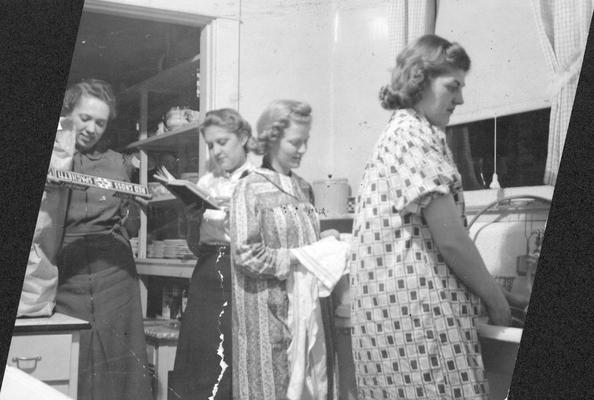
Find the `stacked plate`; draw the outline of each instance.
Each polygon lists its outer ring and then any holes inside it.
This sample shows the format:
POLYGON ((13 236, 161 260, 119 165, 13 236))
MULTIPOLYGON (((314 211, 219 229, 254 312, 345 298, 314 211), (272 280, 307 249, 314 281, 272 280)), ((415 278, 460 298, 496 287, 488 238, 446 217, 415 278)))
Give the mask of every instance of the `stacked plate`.
POLYGON ((162 241, 153 241, 152 243, 147 246, 147 257, 152 258, 164 258, 165 248, 165 243, 162 241))
POLYGON ((165 246, 164 253, 164 258, 185 258, 192 254, 190 250, 187 245, 186 239, 169 239, 164 241, 165 246))

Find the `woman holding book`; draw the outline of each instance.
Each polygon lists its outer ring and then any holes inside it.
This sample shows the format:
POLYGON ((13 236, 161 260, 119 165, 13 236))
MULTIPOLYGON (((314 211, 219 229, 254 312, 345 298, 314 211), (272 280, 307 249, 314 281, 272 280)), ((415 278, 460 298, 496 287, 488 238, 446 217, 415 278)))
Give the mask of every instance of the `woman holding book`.
POLYGON ((247 160, 247 149, 251 136, 251 126, 237 111, 230 109, 219 109, 207 113, 199 129, 208 147, 212 161, 211 166, 212 171, 204 175, 197 184, 198 188, 214 200, 218 208, 187 206, 188 246, 199 257, 190 282, 187 306, 183 315, 171 385, 178 398, 205 400, 212 395, 217 384, 215 400, 231 400, 231 290, 228 205, 232 193, 239 180, 254 168, 247 160), (220 349, 224 355, 225 370, 221 366, 220 349))
MULTIPOLYGON (((143 400, 152 397, 149 377, 137 272, 124 224, 127 214, 127 203, 111 192, 96 188, 70 191, 62 246, 57 258, 59 279, 55 311, 91 322, 91 329, 81 331, 79 364, 78 399, 102 399, 143 400)), ((75 149, 72 171, 76 172, 129 182, 132 167, 122 155, 107 148, 105 132, 109 121, 115 117, 115 99, 110 85, 103 81, 91 79, 74 85, 67 90, 63 104, 62 115, 71 121, 75 135, 75 149)))

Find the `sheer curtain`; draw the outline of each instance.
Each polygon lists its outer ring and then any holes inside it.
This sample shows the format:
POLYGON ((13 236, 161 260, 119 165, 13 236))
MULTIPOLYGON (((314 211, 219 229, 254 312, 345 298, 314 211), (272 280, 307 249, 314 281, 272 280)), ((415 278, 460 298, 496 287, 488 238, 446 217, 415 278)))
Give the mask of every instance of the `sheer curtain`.
POLYGON ((554 185, 556 180, 576 90, 594 4, 594 0, 531 0, 541 45, 544 52, 547 63, 554 73, 555 77, 549 86, 549 94, 551 102, 551 113, 550 118, 548 152, 544 180, 545 184, 554 185))
POLYGON ((391 41, 390 46, 390 64, 394 66, 396 56, 403 50, 405 46, 419 37, 425 34, 434 33, 435 29, 436 7, 436 0, 392 0, 390 4, 389 17, 389 36, 391 41))

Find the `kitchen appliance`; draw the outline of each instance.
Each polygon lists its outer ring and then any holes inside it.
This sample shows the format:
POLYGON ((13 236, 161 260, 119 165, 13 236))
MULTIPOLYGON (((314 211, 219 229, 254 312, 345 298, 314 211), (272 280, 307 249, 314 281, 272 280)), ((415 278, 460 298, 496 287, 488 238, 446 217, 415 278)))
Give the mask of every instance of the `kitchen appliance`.
POLYGON ((323 180, 318 180, 313 182, 313 186, 315 205, 318 212, 324 217, 334 217, 344 215, 348 213, 348 200, 350 189, 347 178, 342 178, 332 179, 330 176, 329 179, 323 180))

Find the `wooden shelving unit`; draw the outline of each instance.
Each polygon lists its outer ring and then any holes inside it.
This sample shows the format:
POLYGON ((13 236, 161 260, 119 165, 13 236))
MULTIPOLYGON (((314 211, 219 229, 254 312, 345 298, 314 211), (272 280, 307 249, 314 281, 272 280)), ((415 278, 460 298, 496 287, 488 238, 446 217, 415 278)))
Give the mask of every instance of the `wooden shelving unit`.
POLYGON ((189 149, 198 151, 198 137, 199 133, 198 129, 199 123, 192 123, 187 125, 166 133, 158 134, 152 136, 129 144, 125 149, 140 149, 146 151, 177 151, 180 149, 189 149))
MULTIPOLYGON (((181 63, 123 91, 118 96, 118 101, 130 110, 134 116, 138 115, 139 135, 137 140, 125 146, 124 150, 139 150, 140 165, 139 184, 148 185, 148 157, 147 152, 169 152, 177 154, 181 157, 194 154, 198 157, 199 145, 199 122, 189 124, 168 132, 148 136, 149 116, 153 121, 157 119, 172 106, 183 106, 183 104, 166 104, 177 96, 189 93, 195 88, 201 57, 197 55, 191 59, 181 63), (134 112, 133 105, 136 100, 138 113, 134 112)), ((161 259, 147 258, 148 238, 148 227, 147 214, 141 210, 140 219, 140 227, 138 237, 138 256, 136 260, 137 270, 141 278, 141 296, 143 311, 145 315, 147 310, 148 284, 148 277, 154 276, 191 279, 196 260, 192 259, 161 259)), ((176 206, 178 201, 173 195, 162 195, 148 202, 150 207, 156 206, 163 207, 176 206)))
POLYGON ((122 103, 129 103, 138 99, 144 91, 155 93, 168 94, 175 94, 188 90, 187 82, 193 78, 195 79, 199 68, 200 54, 191 59, 161 72, 158 74, 142 82, 130 87, 118 95, 118 100, 122 103))

